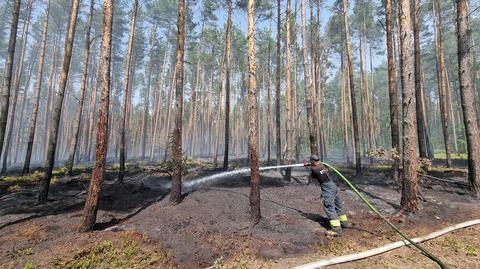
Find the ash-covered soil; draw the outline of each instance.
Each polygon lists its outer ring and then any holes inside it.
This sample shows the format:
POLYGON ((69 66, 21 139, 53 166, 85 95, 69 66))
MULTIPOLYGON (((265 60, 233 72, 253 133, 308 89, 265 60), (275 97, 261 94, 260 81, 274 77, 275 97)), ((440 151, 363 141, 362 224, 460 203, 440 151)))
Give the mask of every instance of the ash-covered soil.
MULTIPOLYGON (((259 224, 252 227, 249 221, 249 175, 234 176, 207 183, 199 188, 186 193, 182 203, 172 207, 168 201, 168 176, 154 171, 138 171, 130 173, 124 186, 114 185, 114 176, 107 177, 99 213, 97 230, 90 233, 79 233, 78 228, 82 219, 82 185, 87 183, 59 183, 50 203, 52 209, 46 205, 35 207, 32 198, 22 198, 18 192, 14 198, 3 195, 0 222, 7 226, 0 230, 0 260, 1 268, 19 268, 29 262, 41 268, 48 268, 60 261, 74 260, 78 252, 107 240, 115 240, 126 236, 141 241, 141 246, 167 254, 161 259, 168 259, 179 268, 203 268, 219 263, 228 268, 287 268, 324 257, 345 254, 368 249, 399 240, 398 236, 371 213, 355 194, 339 181, 340 193, 353 225, 352 229, 346 229, 341 237, 331 238, 325 236, 327 221, 324 214, 320 186, 307 183, 308 170, 301 168, 293 171, 294 180, 286 182, 279 171, 262 172, 261 208, 263 217, 259 224), (7 207, 6 203, 24 204, 18 212, 7 207), (63 184, 73 185, 70 195, 59 195, 69 189, 63 184)), ((396 224, 413 237, 426 234, 449 225, 480 217, 480 202, 472 198, 467 192, 465 175, 460 172, 445 174, 449 181, 422 180, 422 199, 419 212, 403 218, 393 218, 396 224)), ((381 212, 391 216, 398 211, 400 198, 398 184, 387 178, 384 172, 373 170, 367 171, 362 177, 354 178, 351 170, 342 168, 346 174, 381 212)), ((357 264, 345 265, 337 268, 355 268, 373 266, 370 268, 411 268, 417 266, 410 257, 417 257, 418 266, 431 265, 429 261, 413 249, 405 248, 396 253, 369 259, 357 264)), ((454 268, 469 268, 470 264, 480 264, 479 254, 473 238, 469 251, 462 260, 462 248, 437 248, 434 243, 430 246, 454 268)), ((185 180, 191 180, 216 173, 212 168, 193 169, 185 180)), ((464 233, 458 231, 459 239, 463 242, 474 235, 478 228, 472 228, 464 233)), ((160 268, 157 263, 153 263, 150 268, 160 268)))

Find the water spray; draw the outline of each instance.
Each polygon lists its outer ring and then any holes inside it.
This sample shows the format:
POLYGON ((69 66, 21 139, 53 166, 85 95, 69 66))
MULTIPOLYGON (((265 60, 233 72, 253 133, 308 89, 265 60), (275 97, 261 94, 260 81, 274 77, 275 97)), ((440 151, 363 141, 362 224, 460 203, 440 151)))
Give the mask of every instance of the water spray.
POLYGON ((339 172, 336 168, 329 164, 324 162, 319 162, 321 163, 329 168, 335 172, 349 187, 376 215, 386 223, 396 232, 403 238, 422 252, 425 256, 429 258, 435 262, 443 269, 449 269, 440 259, 418 244, 408 237, 397 227, 391 222, 374 207, 364 196, 343 174, 339 172))
MULTIPOLYGON (((348 186, 376 215, 393 229, 397 233, 409 243, 414 246, 421 251, 421 253, 438 264, 442 269, 448 269, 448 267, 437 257, 405 235, 404 233, 384 216, 380 213, 378 209, 373 206, 365 197, 346 177, 333 166, 329 164, 324 162, 319 162, 335 172, 348 186)), ((203 184, 207 182, 213 181, 229 176, 237 175, 249 172, 251 168, 243 168, 241 169, 235 170, 216 174, 198 179, 186 182, 183 184, 183 188, 192 188, 203 184)), ((295 164, 274 166, 260 167, 259 170, 262 171, 278 169, 300 167, 308 166, 309 164, 299 163, 301 164, 295 164)))

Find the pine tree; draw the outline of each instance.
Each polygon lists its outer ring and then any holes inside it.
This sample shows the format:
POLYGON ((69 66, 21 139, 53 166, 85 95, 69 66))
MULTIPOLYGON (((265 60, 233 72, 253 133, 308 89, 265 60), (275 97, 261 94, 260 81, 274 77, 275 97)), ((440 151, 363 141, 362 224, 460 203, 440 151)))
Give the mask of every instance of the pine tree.
POLYGON ((108 129, 108 125, 110 98, 110 71, 111 59, 112 37, 113 11, 113 4, 112 0, 104 0, 103 5, 103 11, 104 13, 100 59, 101 77, 101 106, 99 111, 98 122, 97 142, 96 149, 96 158, 88 191, 84 208, 84 214, 81 229, 84 231, 89 231, 93 229, 95 224, 99 201, 102 189, 102 183, 105 172, 105 166, 107 151, 108 129))

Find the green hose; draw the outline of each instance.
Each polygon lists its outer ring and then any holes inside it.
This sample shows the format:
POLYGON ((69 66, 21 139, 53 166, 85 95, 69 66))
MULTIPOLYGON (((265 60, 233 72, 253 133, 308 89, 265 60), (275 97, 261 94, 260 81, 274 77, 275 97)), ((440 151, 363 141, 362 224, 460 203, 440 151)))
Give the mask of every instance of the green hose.
POLYGON ((402 237, 422 252, 426 256, 437 263, 442 269, 448 269, 448 267, 437 257, 413 241, 409 238, 403 233, 392 223, 375 208, 358 190, 344 175, 339 172, 336 168, 329 164, 324 162, 320 162, 324 165, 336 172, 345 182, 360 198, 369 208, 385 222, 395 231, 402 237))

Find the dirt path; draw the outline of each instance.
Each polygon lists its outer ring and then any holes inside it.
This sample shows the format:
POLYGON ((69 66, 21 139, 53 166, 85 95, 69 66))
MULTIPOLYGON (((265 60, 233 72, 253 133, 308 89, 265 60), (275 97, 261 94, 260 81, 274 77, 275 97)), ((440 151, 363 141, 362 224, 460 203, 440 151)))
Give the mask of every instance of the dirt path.
MULTIPOLYGON (((53 266, 59 264, 64 266, 85 257, 86 249, 93 251, 107 242, 116 256, 120 251, 112 246, 124 247, 124 240, 135 242, 140 261, 146 260, 145 255, 156 257, 155 263, 143 264, 143 268, 160 268, 167 265, 175 264, 180 268, 201 268, 221 263, 225 268, 287 268, 327 256, 338 255, 369 249, 399 239, 396 235, 377 218, 373 216, 354 194, 344 186, 340 185, 341 195, 354 226, 338 238, 328 238, 323 235, 327 223, 323 213, 320 187, 313 184, 305 185, 295 182, 284 182, 277 170, 262 174, 262 220, 256 227, 250 228, 248 208, 249 176, 239 176, 222 180, 213 185, 205 186, 186 195, 182 203, 176 206, 169 205, 164 188, 166 179, 152 174, 145 176, 141 174, 130 175, 127 188, 110 186, 111 190, 103 199, 97 222, 104 223, 98 227, 109 230, 89 233, 76 233, 81 219, 81 207, 71 208, 51 215, 28 220, 0 229, 0 263, 6 268, 15 268, 30 262, 40 268, 63 268, 53 266)), ((426 234, 449 225, 480 217, 480 202, 465 194, 461 184, 429 181, 423 184, 422 193, 424 201, 420 203, 420 212, 397 224, 412 237, 426 234)), ((424 244, 454 268, 475 268, 468 266, 478 263, 480 246, 474 235, 478 234, 479 228, 473 227, 424 244)), ((373 172, 353 181, 382 212, 389 214, 396 212, 400 198, 396 184, 385 178, 382 173, 373 172)), ((429 268, 432 264, 415 250, 404 248, 381 256, 342 266, 337 268, 405 268, 420 267, 429 268)), ((300 169, 293 173, 301 182, 306 183, 306 172, 300 169)), ((461 175, 449 175, 450 181, 463 182, 461 175)), ((211 170, 199 171, 194 177, 211 174, 211 170)), ((347 170, 347 176, 351 177, 351 172, 347 170)), ((109 252, 101 255, 114 255, 109 252)))

